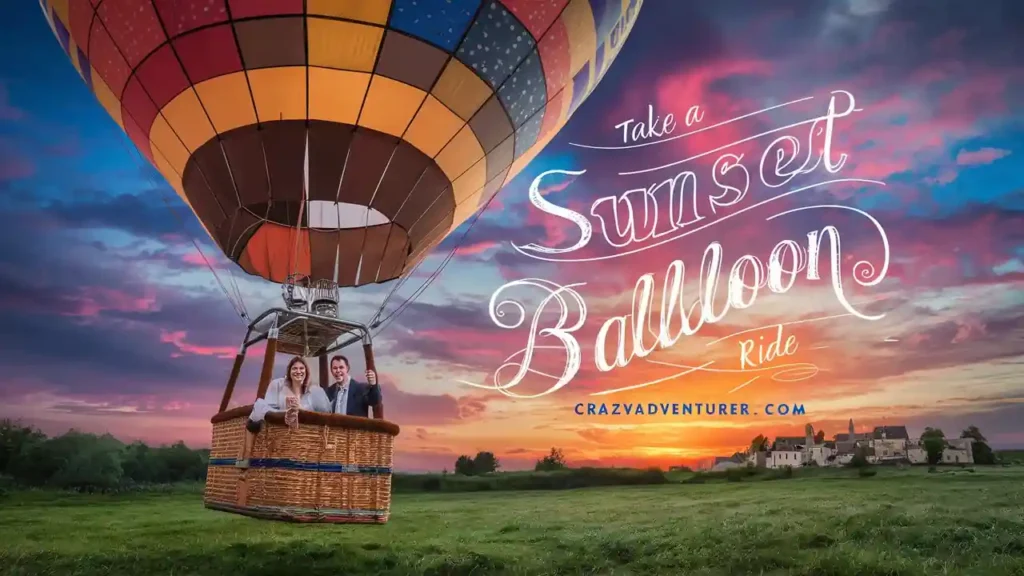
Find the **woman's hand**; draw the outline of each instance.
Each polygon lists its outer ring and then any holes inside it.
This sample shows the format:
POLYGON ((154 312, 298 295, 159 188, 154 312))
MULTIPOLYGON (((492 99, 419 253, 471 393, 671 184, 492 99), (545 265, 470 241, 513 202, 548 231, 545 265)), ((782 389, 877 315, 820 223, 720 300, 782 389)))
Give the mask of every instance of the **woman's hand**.
POLYGON ((299 402, 297 397, 293 396, 286 396, 286 405, 285 422, 289 427, 295 429, 298 425, 298 420, 299 402))

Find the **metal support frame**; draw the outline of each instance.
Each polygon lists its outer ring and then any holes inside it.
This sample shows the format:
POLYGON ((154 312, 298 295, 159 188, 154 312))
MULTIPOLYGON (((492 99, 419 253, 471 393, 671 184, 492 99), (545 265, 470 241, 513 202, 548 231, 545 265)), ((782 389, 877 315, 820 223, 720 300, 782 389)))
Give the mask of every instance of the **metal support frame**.
MULTIPOLYGON (((282 330, 295 323, 304 320, 312 320, 333 325, 346 332, 354 334, 323 348, 316 354, 319 358, 320 380, 322 387, 327 385, 329 372, 328 359, 331 353, 362 340, 365 361, 367 369, 376 371, 370 329, 362 323, 323 316, 307 312, 275 307, 265 311, 250 322, 232 368, 220 405, 219 413, 226 410, 234 390, 247 349, 260 342, 267 341, 257 392, 257 398, 264 398, 272 378, 272 372, 278 348, 278 338, 282 330), (256 327, 272 315, 274 318, 270 328, 264 331, 256 327), (278 323, 283 317, 284 323, 278 323)), ((383 404, 377 404, 373 407, 373 418, 378 419, 383 418, 383 404)))
POLYGON ((329 353, 341 348, 361 339, 368 342, 371 337, 369 328, 361 323, 317 315, 312 313, 290 310, 275 307, 268 310, 254 319, 248 326, 247 341, 242 345, 247 348, 268 338, 265 332, 248 341, 248 336, 256 330, 256 326, 272 314, 291 316, 290 320, 278 328, 282 329, 293 322, 303 319, 321 321, 337 325, 346 329, 350 332, 359 332, 341 345, 333 345, 325 351, 329 353))
POLYGON ((243 343, 240 347, 235 359, 219 408, 219 413, 226 410, 233 392, 236 383, 239 376, 241 367, 245 357, 246 347, 244 343, 248 338, 251 330, 247 330, 243 343))

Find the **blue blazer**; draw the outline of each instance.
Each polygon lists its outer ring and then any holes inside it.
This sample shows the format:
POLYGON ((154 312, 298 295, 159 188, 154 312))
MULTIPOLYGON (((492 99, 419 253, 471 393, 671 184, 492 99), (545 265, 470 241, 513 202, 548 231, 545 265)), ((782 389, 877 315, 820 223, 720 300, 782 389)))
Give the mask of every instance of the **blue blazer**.
MULTIPOLYGON (((373 387, 366 383, 350 379, 347 402, 347 406, 343 409, 338 409, 334 413, 354 416, 369 417, 369 411, 372 406, 382 402, 382 397, 379 384, 373 387)), ((333 408, 333 406, 339 392, 338 383, 333 383, 325 390, 333 408)))

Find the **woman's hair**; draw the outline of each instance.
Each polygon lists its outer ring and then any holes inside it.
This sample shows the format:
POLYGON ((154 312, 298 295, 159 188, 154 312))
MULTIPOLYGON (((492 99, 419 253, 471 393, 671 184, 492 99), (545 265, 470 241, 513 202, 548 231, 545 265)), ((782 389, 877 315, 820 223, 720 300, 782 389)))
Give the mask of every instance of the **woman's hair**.
POLYGON ((297 363, 301 363, 305 368, 305 375, 301 387, 301 394, 305 394, 308 390, 309 386, 309 379, 310 373, 309 366, 302 357, 296 356, 291 359, 288 364, 285 373, 285 381, 289 383, 291 382, 291 377, 290 375, 292 367, 297 363))

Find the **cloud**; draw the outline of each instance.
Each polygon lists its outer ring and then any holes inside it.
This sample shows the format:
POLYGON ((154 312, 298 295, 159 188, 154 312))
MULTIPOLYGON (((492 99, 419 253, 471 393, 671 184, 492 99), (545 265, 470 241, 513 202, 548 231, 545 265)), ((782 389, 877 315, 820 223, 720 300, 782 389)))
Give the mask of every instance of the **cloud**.
POLYGON ((90 201, 74 200, 76 201, 55 200, 41 207, 48 217, 59 221, 61 225, 69 229, 111 229, 120 230, 142 238, 155 238, 182 233, 183 222, 195 221, 195 216, 185 207, 179 204, 170 208, 159 197, 165 192, 158 190, 151 190, 135 194, 106 195, 93 193, 95 197, 90 201))
POLYGON ((1011 154, 1010 150, 986 147, 973 151, 962 150, 957 154, 956 163, 961 166, 990 164, 995 161, 1011 154))
POLYGON ((0 79, 0 122, 14 122, 22 120, 27 117, 27 113, 23 110, 15 106, 11 103, 9 91, 4 83, 0 79))
POLYGON ((36 164, 20 150, 16 143, 6 138, 0 137, 0 182, 22 180, 32 177, 36 174, 36 164))
POLYGON ((174 357, 180 357, 183 355, 214 356, 220 358, 234 358, 237 352, 237 348, 229 346, 207 346, 197 345, 187 341, 187 331, 181 330, 170 332, 161 329, 160 334, 160 342, 172 344, 180 352, 171 356, 174 357))

